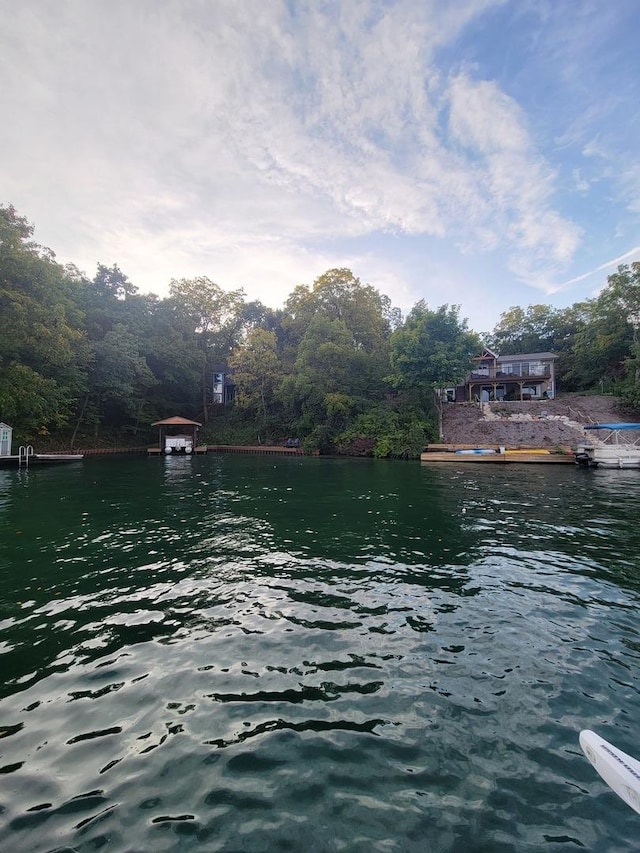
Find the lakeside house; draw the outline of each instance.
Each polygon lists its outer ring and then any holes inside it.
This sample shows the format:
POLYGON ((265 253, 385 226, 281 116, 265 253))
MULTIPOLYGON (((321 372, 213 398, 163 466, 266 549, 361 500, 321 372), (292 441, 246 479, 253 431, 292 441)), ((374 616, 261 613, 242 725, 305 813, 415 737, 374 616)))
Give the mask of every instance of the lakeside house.
POLYGON ((225 364, 217 364, 213 366, 212 385, 212 403, 218 405, 226 405, 235 401, 235 395, 236 387, 230 374, 229 367, 225 364))
POLYGON ((445 398, 448 402, 532 400, 553 399, 556 394, 556 386, 555 363, 558 355, 550 352, 530 353, 500 356, 485 347, 482 352, 472 359, 474 363, 471 371, 460 385, 446 389, 445 398))

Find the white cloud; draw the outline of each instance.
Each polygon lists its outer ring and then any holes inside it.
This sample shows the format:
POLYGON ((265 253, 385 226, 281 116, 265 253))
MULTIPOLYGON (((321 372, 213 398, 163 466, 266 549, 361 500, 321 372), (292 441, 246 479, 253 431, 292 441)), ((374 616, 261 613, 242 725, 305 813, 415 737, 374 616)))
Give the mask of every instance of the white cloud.
MULTIPOLYGON (((599 273, 605 270, 610 269, 640 256, 640 246, 636 246, 622 255, 613 259, 607 261, 601 264, 594 269, 573 278, 555 287, 551 292, 555 292, 566 289, 599 273)), ((597 289, 601 289, 602 285, 597 289)))
MULTIPOLYGON (((468 252, 503 251, 519 279, 543 287, 572 259, 580 240, 580 229, 554 207, 555 171, 539 150, 521 107, 493 81, 475 79, 470 71, 453 74, 438 58, 485 10, 501 5, 503 0, 433 0, 429 2, 361 0, 326 5, 257 0, 234 2, 86 0, 0 0, 0 112, 12 118, 0 132, 0 167, 4 197, 35 222, 40 239, 91 273, 96 261, 117 262, 137 285, 160 293, 170 278, 204 273, 224 286, 239 287, 278 305, 295 282, 308 281, 328 267, 342 265, 327 246, 384 231, 451 241, 468 252)), ((382 278, 403 293, 389 263, 382 278)), ((345 254, 366 264, 367 252, 356 248, 345 254)))
POLYGON ((552 207, 554 174, 536 148, 526 128, 526 120, 517 104, 490 81, 474 81, 464 73, 452 80, 450 91, 450 125, 452 137, 468 154, 468 171, 474 175, 477 205, 488 240, 493 244, 506 237, 511 256, 510 267, 533 284, 545 274, 570 260, 579 243, 580 233, 575 224, 559 215, 552 207))
POLYGON ((574 169, 572 172, 572 176, 574 184, 576 191, 582 194, 586 194, 589 190, 591 186, 590 182, 585 178, 580 169, 574 169))

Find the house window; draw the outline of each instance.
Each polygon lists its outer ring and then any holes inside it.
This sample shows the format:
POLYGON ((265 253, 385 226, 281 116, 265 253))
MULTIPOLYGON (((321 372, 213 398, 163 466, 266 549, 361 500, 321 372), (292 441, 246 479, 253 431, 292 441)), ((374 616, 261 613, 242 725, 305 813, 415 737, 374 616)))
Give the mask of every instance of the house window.
POLYGON ((213 373, 213 403, 220 404, 224 403, 224 394, 225 374, 221 373, 213 373))

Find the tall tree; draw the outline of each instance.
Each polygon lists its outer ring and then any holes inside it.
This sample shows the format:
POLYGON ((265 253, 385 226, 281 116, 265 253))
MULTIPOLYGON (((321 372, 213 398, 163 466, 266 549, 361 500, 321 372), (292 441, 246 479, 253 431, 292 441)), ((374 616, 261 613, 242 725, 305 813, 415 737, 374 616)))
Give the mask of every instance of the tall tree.
POLYGON ((52 425, 59 427, 67 422, 75 402, 86 384, 86 367, 89 357, 89 348, 82 327, 83 318, 75 300, 76 283, 56 261, 53 252, 32 242, 33 227, 10 206, 0 208, 0 398, 5 419, 13 418, 16 430, 27 438, 37 429, 45 430, 52 425))
POLYGON ((620 265, 615 273, 609 276, 607 285, 597 298, 598 307, 605 313, 618 318, 619 328, 625 328, 628 345, 628 351, 623 359, 626 381, 623 390, 624 396, 635 405, 640 404, 640 262, 634 262, 630 265, 620 265))
POLYGON ((234 350, 229 360, 229 365, 233 372, 233 376, 236 387, 236 402, 240 408, 252 410, 262 419, 263 425, 267 422, 276 387, 281 378, 281 365, 277 353, 277 341, 275 333, 256 327, 251 330, 242 344, 234 350))
POLYGON ((148 421, 151 413, 147 411, 147 393, 156 381, 140 351, 140 341, 122 325, 118 324, 106 334, 104 338, 95 344, 94 357, 90 372, 92 396, 99 416, 95 419, 95 432, 97 436, 101 416, 118 425, 132 421, 136 424, 145 416, 148 421))
POLYGON ((502 355, 555 351, 557 342, 562 337, 563 312, 543 304, 534 304, 525 309, 518 306, 512 307, 501 314, 500 319, 487 341, 491 349, 502 355))
POLYGON ((362 363, 363 355, 354 345, 353 337, 343 321, 316 314, 312 319, 297 349, 297 356, 290 374, 285 376, 278 389, 278 396, 285 405, 285 412, 290 423, 296 423, 296 430, 304 436, 313 433, 323 438, 318 443, 325 448, 331 444, 330 422, 335 420, 337 395, 340 395, 340 407, 343 411, 352 410, 355 405, 354 396, 362 392, 362 363))
POLYGON ((341 343, 346 349, 348 362, 351 366, 349 372, 349 387, 342 390, 349 395, 365 395, 378 400, 383 398, 388 389, 383 379, 389 369, 389 340, 392 329, 398 325, 400 317, 399 311, 391 306, 390 300, 369 285, 365 285, 347 268, 330 269, 315 280, 312 287, 298 285, 287 301, 282 321, 282 349, 284 369, 292 373, 301 369, 300 353, 307 346, 305 340, 309 334, 313 340, 317 335, 312 329, 313 322, 339 323, 341 343))
POLYGON ((600 296, 601 301, 618 307, 626 316, 632 332, 632 341, 631 354, 629 360, 630 377, 636 385, 640 385, 640 262, 633 262, 630 267, 626 265, 619 265, 617 272, 608 277, 608 284, 600 296))
POLYGON ((97 271, 93 281, 95 287, 97 291, 114 297, 121 300, 125 300, 129 297, 137 293, 138 289, 119 268, 117 264, 113 264, 110 268, 98 262, 97 271))
POLYGON ((347 268, 338 268, 329 270, 315 280, 311 289, 305 285, 297 286, 286 302, 286 312, 283 324, 290 333, 295 343, 299 343, 313 317, 318 314, 330 320, 341 320, 352 337, 354 346, 372 353, 385 345, 392 329, 398 325, 400 320, 399 311, 391 306, 390 300, 370 285, 365 285, 347 268))
POLYGON ((147 392, 150 405, 153 411, 153 421, 174 414, 197 419, 200 410, 201 354, 191 320, 181 311, 177 310, 173 298, 167 298, 156 302, 152 307, 148 324, 140 349, 157 382, 147 392))
POLYGON ((242 290, 226 291, 205 276, 192 279, 171 280, 170 293, 178 312, 191 320, 194 335, 197 339, 200 352, 200 373, 202 416, 204 421, 208 421, 208 404, 209 378, 212 372, 211 365, 216 362, 227 361, 239 330, 237 320, 244 304, 244 295, 242 290))
POLYGON ((459 316, 460 306, 443 305, 434 310, 429 309, 422 299, 408 315, 403 326, 395 331, 391 338, 391 382, 399 389, 416 390, 424 394, 430 389, 458 384, 469 370, 472 356, 480 349, 480 340, 477 334, 468 329, 467 321, 459 316))

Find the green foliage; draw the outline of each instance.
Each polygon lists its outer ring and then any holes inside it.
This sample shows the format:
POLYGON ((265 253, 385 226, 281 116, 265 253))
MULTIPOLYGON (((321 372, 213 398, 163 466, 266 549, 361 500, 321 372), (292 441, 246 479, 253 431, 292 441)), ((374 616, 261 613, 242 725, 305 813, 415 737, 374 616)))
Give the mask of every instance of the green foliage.
MULTIPOLYGON (((16 435, 27 441, 53 430, 84 441, 88 427, 109 436, 142 435, 150 422, 176 413, 204 422, 203 437, 211 443, 280 443, 297 436, 308 451, 367 454, 379 457, 413 458, 439 435, 432 389, 453 386, 463 379, 482 344, 460 316, 459 306, 443 305, 432 310, 420 300, 404 320, 388 299, 343 268, 330 269, 309 285, 296 286, 282 310, 273 310, 257 302, 245 302, 242 290, 226 291, 206 277, 172 280, 168 298, 142 295, 117 265, 99 264, 92 280, 72 265, 60 266, 52 251, 33 242, 33 227, 11 207, 0 208, 0 418, 14 426, 16 435), (231 372, 236 388, 236 404, 230 408, 211 405, 213 372, 231 372)), ((500 354, 552 351, 559 355, 559 388, 578 390, 614 390, 632 405, 640 405, 640 262, 618 268, 597 297, 560 310, 542 304, 505 310, 487 343, 500 354)))
POLYGON ((67 421, 74 401, 82 392, 86 383, 86 369, 90 352, 85 333, 81 327, 82 315, 73 299, 75 284, 62 266, 55 262, 53 253, 30 241, 34 229, 11 207, 0 209, 0 397, 2 417, 6 422, 13 418, 14 428, 28 432, 39 425, 43 428, 58 427, 67 421))
POLYGON ((104 296, 110 296, 119 300, 125 300, 137 293, 137 288, 130 282, 128 278, 119 268, 115 263, 111 268, 99 263, 97 268, 97 272, 93 282, 94 287, 97 292, 104 296))
POLYGON ((570 353, 560 362, 571 389, 584 390, 593 389, 613 391, 630 400, 636 396, 635 386, 640 380, 638 373, 638 360, 640 317, 640 263, 635 263, 630 266, 619 266, 617 273, 609 276, 607 285, 596 298, 574 307, 580 309, 581 321, 573 337, 570 353))
POLYGON ((281 375, 281 367, 277 352, 277 341, 275 332, 255 327, 247 335, 246 340, 232 352, 228 363, 232 370, 236 387, 236 399, 238 407, 260 413, 263 423, 267 421, 270 409, 273 404, 275 389, 281 375))
POLYGON ((392 370, 390 380, 397 389, 425 390, 457 385, 470 369, 472 356, 480 349, 480 340, 476 334, 468 330, 467 322, 459 317, 459 306, 444 305, 432 311, 421 300, 411 311, 402 327, 396 330, 391 337, 391 353, 390 358, 392 370))
POLYGON ((51 378, 45 377, 28 366, 23 364, 12 363, 4 367, 0 381, 0 409, 2 420, 14 426, 18 438, 25 441, 32 441, 39 435, 46 435, 51 429, 59 429, 67 424, 72 407, 72 399, 69 390, 51 378))
POLYGON ((397 411, 386 407, 378 406, 358 415, 350 426, 336 438, 337 448, 344 453, 349 453, 354 446, 366 446, 365 442, 370 441, 371 454, 377 458, 417 458, 427 444, 437 436, 437 427, 433 419, 427 418, 419 411, 408 408, 397 411))
POLYGON ((632 386, 631 395, 634 399, 640 397, 640 262, 633 262, 631 266, 623 265, 619 266, 617 272, 609 277, 607 286, 600 295, 599 300, 603 305, 621 313, 626 317, 628 330, 631 334, 631 339, 628 356, 624 360, 624 365, 627 384, 632 386))
POLYGON ((530 305, 526 310, 518 306, 512 307, 501 314, 500 319, 486 343, 498 355, 507 355, 556 351, 558 347, 559 330, 562 326, 564 319, 564 312, 542 304, 530 305))
POLYGON ((190 325, 198 348, 201 354, 200 386, 202 417, 206 423, 208 417, 208 396, 209 382, 215 364, 227 360, 232 349, 237 344, 242 327, 242 311, 244 302, 242 290, 226 291, 206 277, 202 276, 191 279, 172 280, 169 289, 175 311, 180 320, 190 325))
POLYGON ((138 412, 138 401, 144 399, 146 391, 152 387, 156 381, 139 349, 139 342, 122 324, 118 324, 109 331, 102 340, 96 343, 94 351, 94 359, 90 372, 93 393, 103 402, 119 408, 125 418, 138 412))
POLYGON ((310 454, 316 453, 323 454, 332 454, 335 448, 328 427, 324 424, 318 424, 311 429, 304 439, 302 445, 305 453, 310 454))
POLYGON ((273 437, 268 430, 260 429, 252 418, 246 416, 246 413, 236 408, 230 408, 212 416, 206 425, 201 430, 200 437, 202 441, 211 444, 247 445, 268 444, 274 443, 273 437))

